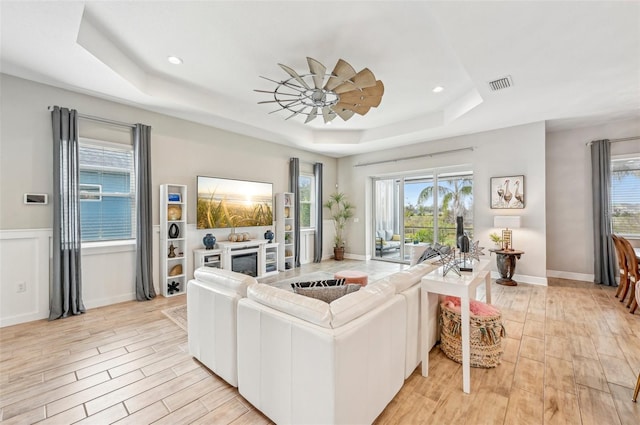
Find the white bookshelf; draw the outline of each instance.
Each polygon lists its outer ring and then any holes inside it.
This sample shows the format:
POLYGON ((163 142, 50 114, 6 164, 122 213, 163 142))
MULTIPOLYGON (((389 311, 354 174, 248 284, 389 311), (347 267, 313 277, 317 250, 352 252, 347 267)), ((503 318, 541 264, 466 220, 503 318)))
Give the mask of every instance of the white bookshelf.
POLYGON ((295 214, 295 209, 294 194, 286 192, 276 194, 276 209, 275 213, 276 219, 276 241, 279 243, 281 248, 278 251, 279 259, 278 264, 281 271, 295 268, 295 240, 294 238, 295 224, 294 218, 295 214))
POLYGON ((160 287, 162 296, 169 297, 185 293, 186 287, 187 258, 186 254, 187 214, 187 189, 186 185, 164 184, 160 186, 160 263, 160 287))

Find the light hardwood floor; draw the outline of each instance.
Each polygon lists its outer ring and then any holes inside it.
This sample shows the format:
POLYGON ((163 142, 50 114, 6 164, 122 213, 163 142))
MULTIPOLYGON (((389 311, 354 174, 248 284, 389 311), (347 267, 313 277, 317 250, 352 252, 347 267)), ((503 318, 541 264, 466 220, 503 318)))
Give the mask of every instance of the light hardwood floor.
MULTIPOLYGON (((472 369, 472 393, 461 392, 461 366, 445 357, 437 347, 430 352, 430 377, 422 378, 419 367, 375 422, 381 424, 630 424, 640 424, 640 405, 630 401, 640 366, 640 314, 632 315, 614 298, 614 289, 582 282, 552 279, 548 287, 521 284, 515 287, 492 286, 494 303, 502 309, 508 336, 504 341, 505 351, 502 364, 494 369, 472 369)), ((4 423, 93 424, 197 423, 204 424, 261 424, 270 422, 229 386, 188 355, 186 333, 163 314, 162 310, 185 303, 185 296, 166 299, 160 296, 149 302, 130 302, 89 310, 86 314, 52 322, 39 321, 0 329, 0 417, 4 423)), ((328 261, 284 273, 278 279, 348 268, 368 271, 372 281, 404 267, 386 262, 328 261)))

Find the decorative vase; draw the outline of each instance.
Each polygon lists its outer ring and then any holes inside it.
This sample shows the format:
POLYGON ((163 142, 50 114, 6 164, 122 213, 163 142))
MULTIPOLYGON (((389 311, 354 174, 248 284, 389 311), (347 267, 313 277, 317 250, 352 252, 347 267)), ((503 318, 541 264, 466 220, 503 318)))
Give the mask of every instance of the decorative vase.
POLYGON ((179 237, 180 231, 178 225, 174 223, 172 223, 169 228, 168 232, 168 236, 170 239, 174 239, 179 237))
POLYGON ((169 247, 167 248, 169 249, 168 258, 174 258, 176 257, 175 250, 175 246, 171 243, 169 247))
POLYGON ((169 205, 167 208, 167 216, 168 220, 172 221, 176 221, 181 219, 182 209, 180 205, 169 205))
POLYGON ((343 247, 334 247, 334 258, 336 261, 340 261, 344 260, 344 254, 345 248, 343 247))
POLYGON ((211 234, 212 233, 208 233, 204 236, 203 240, 203 244, 204 244, 206 249, 214 249, 215 247, 216 241, 216 237, 211 234))
POLYGON ((456 219, 456 244, 457 248, 461 248, 460 244, 461 240, 461 236, 462 237, 464 233, 464 229, 463 218, 462 216, 457 216, 456 219))
POLYGON ((271 230, 267 230, 264 235, 264 238, 270 242, 267 243, 272 243, 272 242, 274 238, 274 234, 271 230))

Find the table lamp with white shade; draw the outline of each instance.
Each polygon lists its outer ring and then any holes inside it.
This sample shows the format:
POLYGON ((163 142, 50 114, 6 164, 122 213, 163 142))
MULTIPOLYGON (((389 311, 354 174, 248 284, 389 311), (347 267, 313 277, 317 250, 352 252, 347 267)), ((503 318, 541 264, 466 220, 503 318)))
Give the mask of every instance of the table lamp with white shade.
POLYGON ((513 250, 512 242, 513 242, 511 229, 521 227, 521 216, 494 216, 494 227, 503 228, 502 233, 502 246, 503 250, 508 251, 513 250))

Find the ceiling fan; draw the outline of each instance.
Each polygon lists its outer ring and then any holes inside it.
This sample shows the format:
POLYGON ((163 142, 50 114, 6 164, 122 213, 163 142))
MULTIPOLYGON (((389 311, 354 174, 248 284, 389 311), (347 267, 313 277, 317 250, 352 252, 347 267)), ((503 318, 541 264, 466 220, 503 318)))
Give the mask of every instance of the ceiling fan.
POLYGON ((307 57, 308 64, 310 73, 301 75, 291 68, 282 64, 277 64, 291 77, 285 80, 278 81, 265 77, 260 77, 277 84, 275 91, 255 90, 257 92, 273 94, 274 100, 257 102, 261 104, 276 103, 280 108, 269 113, 285 110, 292 113, 286 119, 287 120, 298 115, 306 115, 305 123, 309 123, 319 115, 323 117, 325 123, 330 123, 337 115, 345 121, 349 120, 354 114, 365 115, 372 107, 376 107, 380 104, 384 89, 382 81, 376 79, 373 73, 367 67, 356 73, 353 67, 343 59, 339 59, 331 73, 327 73, 326 67, 313 58, 307 57))

